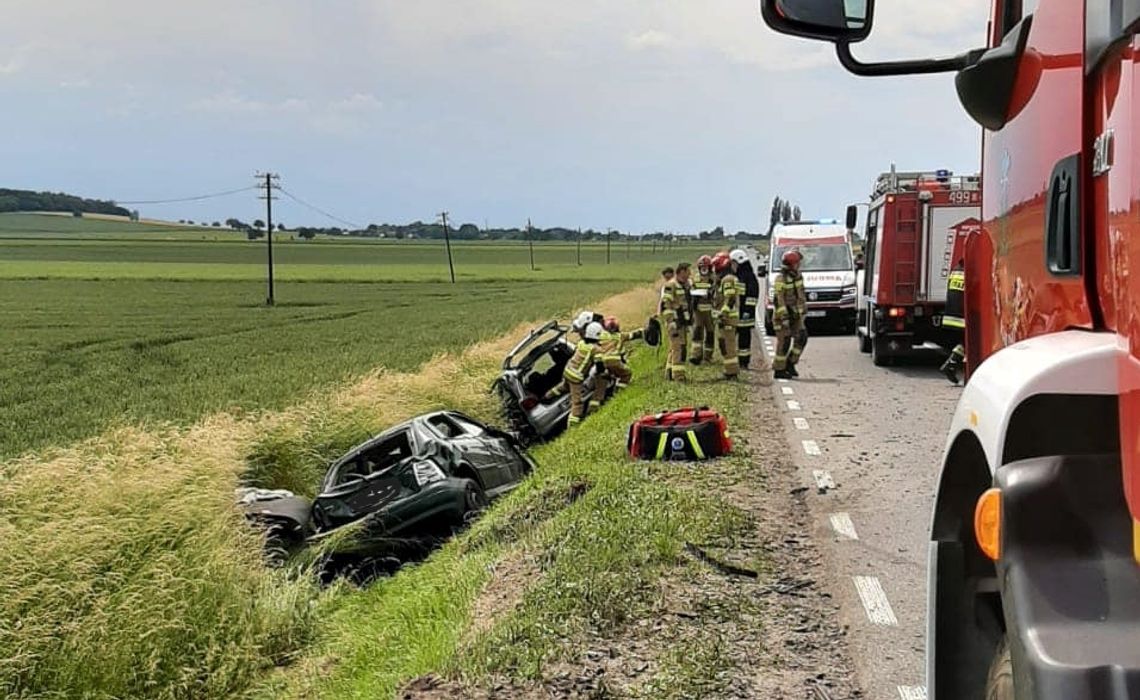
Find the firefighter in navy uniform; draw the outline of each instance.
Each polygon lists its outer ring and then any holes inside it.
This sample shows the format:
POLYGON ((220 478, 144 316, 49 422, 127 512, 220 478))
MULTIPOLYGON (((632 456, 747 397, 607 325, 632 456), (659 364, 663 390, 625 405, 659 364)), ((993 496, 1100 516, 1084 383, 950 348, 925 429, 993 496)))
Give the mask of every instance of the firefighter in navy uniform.
POLYGON ((748 370, 751 359, 751 350, 753 333, 756 326, 757 309, 759 301, 760 285, 748 255, 744 250, 736 249, 730 253, 734 273, 742 285, 744 290, 739 323, 737 327, 738 339, 738 354, 740 368, 748 370))
POLYGON ((948 379, 956 385, 960 383, 960 375, 965 367, 965 353, 963 344, 965 329, 964 307, 965 297, 965 281, 964 262, 960 259, 955 265, 948 278, 945 310, 942 319, 942 326, 944 333, 943 345, 948 348, 951 343, 955 343, 946 362, 942 365, 941 370, 948 379))
POLYGON ((793 250, 783 254, 781 272, 774 278, 774 303, 773 324, 777 332, 777 344, 773 367, 776 379, 791 379, 799 376, 796 366, 807 343, 807 334, 805 322, 806 312, 806 297, 803 279, 798 267, 804 256, 798 251, 793 250))

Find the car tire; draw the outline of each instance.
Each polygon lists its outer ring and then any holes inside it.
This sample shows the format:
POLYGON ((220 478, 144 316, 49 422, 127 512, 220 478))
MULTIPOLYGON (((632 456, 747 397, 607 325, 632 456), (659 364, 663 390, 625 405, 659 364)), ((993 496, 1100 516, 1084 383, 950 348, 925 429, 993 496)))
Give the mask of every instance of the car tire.
POLYGON ((985 700, 1013 700, 1015 696, 1015 688, 1013 676, 1011 655, 1008 638, 1003 638, 996 651, 987 676, 984 696, 985 700))
POLYGON ((469 523, 479 517, 489 506, 489 501, 483 488, 473 480, 466 480, 464 499, 464 510, 462 518, 464 523, 469 523))
POLYGON ((883 367, 891 365, 893 361, 893 357, 888 353, 886 348, 887 344, 885 340, 880 337, 875 337, 871 339, 871 346, 870 351, 873 364, 878 367, 883 367))

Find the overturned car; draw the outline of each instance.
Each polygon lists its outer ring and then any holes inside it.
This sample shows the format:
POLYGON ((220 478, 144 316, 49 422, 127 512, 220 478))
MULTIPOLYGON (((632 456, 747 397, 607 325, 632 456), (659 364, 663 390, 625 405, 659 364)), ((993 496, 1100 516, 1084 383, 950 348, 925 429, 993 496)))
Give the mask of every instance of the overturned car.
MULTIPOLYGON (((492 386, 492 390, 499 396, 505 417, 523 441, 529 442, 553 439, 566 428, 571 408, 571 400, 567 393, 556 391, 562 384, 564 368, 575 353, 575 346, 567 339, 570 329, 556 321, 552 321, 530 332, 504 359, 501 373, 492 386)), ((600 374, 593 368, 584 385, 587 393, 592 393, 596 382, 605 381, 607 396, 613 394, 614 382, 608 375, 600 374)))
POLYGON ((423 549, 465 524, 492 500, 514 488, 536 466, 515 436, 481 423, 458 412, 444 411, 421 416, 389 429, 349 451, 330 465, 316 498, 312 501, 288 492, 246 489, 239 492, 239 505, 247 519, 266 530, 269 560, 277 563, 307 544, 324 544, 326 563, 335 568, 341 562, 372 556, 399 558, 409 551, 423 549))

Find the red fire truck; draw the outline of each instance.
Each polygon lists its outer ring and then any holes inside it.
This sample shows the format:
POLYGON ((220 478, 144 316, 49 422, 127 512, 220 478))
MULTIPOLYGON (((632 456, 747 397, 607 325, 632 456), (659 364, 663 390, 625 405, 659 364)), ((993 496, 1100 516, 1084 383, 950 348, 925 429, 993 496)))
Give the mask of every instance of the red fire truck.
POLYGON ((1140 274, 1134 279, 1130 269, 1140 269, 1140 143, 1132 142, 1140 127, 1140 3, 1135 0, 992 0, 986 45, 953 58, 866 64, 853 55, 851 44, 868 37, 874 22, 875 0, 761 0, 764 21, 780 32, 834 42, 839 60, 849 71, 868 76, 955 71, 960 102, 982 131, 982 228, 966 244, 966 304, 968 381, 952 421, 941 466, 930 537, 928 581, 927 691, 934 699, 1000 698, 1073 700, 1140 697, 1140 299, 1140 274))
POLYGON ((875 366, 888 364, 896 357, 910 354, 917 349, 939 348, 947 343, 940 322, 945 305, 948 275, 956 262, 963 257, 965 236, 980 229, 981 182, 978 176, 957 177, 947 171, 919 172, 898 172, 892 167, 891 171, 878 176, 873 190, 867 220, 863 283, 859 295, 857 333, 861 352, 870 353, 875 366))

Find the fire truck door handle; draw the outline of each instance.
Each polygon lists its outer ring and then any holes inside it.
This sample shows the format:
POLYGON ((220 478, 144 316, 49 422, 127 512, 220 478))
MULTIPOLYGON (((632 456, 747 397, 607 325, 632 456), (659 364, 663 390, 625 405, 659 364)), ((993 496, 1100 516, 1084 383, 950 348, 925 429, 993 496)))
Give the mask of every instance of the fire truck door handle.
POLYGON ((1059 161, 1054 168, 1046 198, 1045 226, 1046 266, 1053 275, 1079 275, 1081 271, 1080 248, 1080 154, 1075 154, 1059 161))

